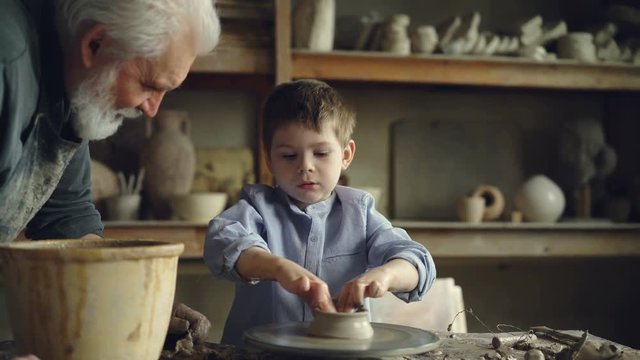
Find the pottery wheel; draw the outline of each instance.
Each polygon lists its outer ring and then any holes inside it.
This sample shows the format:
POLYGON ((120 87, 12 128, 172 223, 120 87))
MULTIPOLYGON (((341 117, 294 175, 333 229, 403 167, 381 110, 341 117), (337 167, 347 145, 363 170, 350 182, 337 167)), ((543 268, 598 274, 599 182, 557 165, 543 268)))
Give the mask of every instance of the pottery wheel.
POLYGON ((249 345, 265 350, 301 355, 339 357, 373 357, 406 355, 423 353, 435 349, 439 343, 439 337, 431 332, 415 328, 397 325, 381 323, 371 323, 375 333, 371 338, 364 340, 312 337, 307 335, 308 322, 294 322, 296 323, 271 324, 255 327, 245 332, 244 341, 249 345))

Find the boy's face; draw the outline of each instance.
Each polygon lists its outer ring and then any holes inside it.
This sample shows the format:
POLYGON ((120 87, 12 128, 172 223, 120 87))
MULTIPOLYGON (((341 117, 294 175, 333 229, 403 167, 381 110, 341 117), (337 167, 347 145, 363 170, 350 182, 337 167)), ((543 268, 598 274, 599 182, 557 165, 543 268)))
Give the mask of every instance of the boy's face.
POLYGON ((355 151, 355 143, 351 139, 344 149, 336 136, 332 126, 327 125, 319 132, 302 124, 291 123, 279 128, 274 134, 270 154, 269 168, 274 176, 276 183, 291 197, 298 207, 304 209, 307 205, 319 202, 327 199, 337 184, 341 171, 346 170, 353 158, 355 151))

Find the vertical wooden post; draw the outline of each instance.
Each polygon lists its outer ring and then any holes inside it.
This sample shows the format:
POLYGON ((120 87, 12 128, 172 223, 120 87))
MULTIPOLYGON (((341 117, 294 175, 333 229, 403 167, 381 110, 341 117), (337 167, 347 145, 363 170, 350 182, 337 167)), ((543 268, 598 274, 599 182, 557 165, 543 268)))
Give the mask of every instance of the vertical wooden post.
POLYGON ((275 0, 275 62, 276 66, 275 73, 275 84, 277 85, 291 80, 292 71, 291 70, 291 0, 275 0))
MULTIPOLYGON (((274 55, 275 59, 274 80, 274 86, 291 80, 291 0, 274 0, 274 13, 275 31, 274 36, 275 44, 274 55)), ((262 139, 263 125, 261 116, 259 122, 259 129, 258 158, 259 164, 258 168, 259 174, 258 180, 260 183, 273 184, 273 178, 267 166, 267 155, 264 150, 262 139)), ((261 103, 267 98, 268 92, 261 94, 261 103)))

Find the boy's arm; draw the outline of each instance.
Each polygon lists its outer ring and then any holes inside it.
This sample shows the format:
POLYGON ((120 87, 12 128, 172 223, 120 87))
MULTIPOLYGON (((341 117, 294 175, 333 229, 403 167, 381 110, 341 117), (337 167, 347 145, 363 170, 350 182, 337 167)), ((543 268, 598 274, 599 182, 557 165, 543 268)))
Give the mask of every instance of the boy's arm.
POLYGON ((338 298, 338 311, 349 311, 360 306, 365 297, 379 297, 388 291, 394 292, 397 297, 407 302, 420 300, 430 287, 434 280, 436 275, 435 265, 431 256, 425 247, 411 239, 407 232, 403 229, 394 227, 386 218, 375 209, 373 198, 369 195, 365 195, 361 200, 361 205, 366 208, 364 213, 366 226, 367 252, 369 271, 351 280, 345 284, 338 298))
POLYGON ((296 263, 287 259, 273 255, 260 247, 253 247, 247 249, 242 252, 236 263, 236 270, 238 274, 250 281, 263 280, 275 280, 286 290, 301 297, 310 308, 325 311, 336 312, 327 284, 315 275, 296 263))
POLYGON ((403 259, 396 258, 380 266, 373 268, 361 275, 349 281, 343 285, 337 303, 337 311, 344 312, 348 312, 358 308, 364 303, 364 298, 369 297, 382 297, 387 291, 396 292, 409 292, 417 287, 419 279, 419 275, 415 266, 411 263, 403 259))

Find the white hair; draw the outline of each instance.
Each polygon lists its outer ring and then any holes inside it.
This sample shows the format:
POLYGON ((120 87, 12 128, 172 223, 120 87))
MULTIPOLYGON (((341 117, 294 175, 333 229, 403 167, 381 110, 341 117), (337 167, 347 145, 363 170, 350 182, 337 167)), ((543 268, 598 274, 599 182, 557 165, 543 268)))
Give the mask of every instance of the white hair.
POLYGON ((109 36, 113 39, 115 48, 111 50, 116 59, 125 60, 139 56, 147 58, 161 55, 167 48, 171 40, 185 36, 191 32, 198 38, 198 54, 208 53, 217 45, 220 34, 220 25, 212 0, 58 0, 57 15, 58 28, 63 38, 70 39, 79 36, 90 27, 96 24, 105 24, 109 36))

